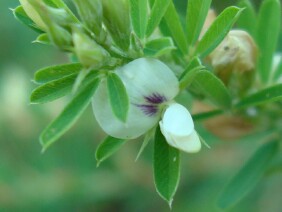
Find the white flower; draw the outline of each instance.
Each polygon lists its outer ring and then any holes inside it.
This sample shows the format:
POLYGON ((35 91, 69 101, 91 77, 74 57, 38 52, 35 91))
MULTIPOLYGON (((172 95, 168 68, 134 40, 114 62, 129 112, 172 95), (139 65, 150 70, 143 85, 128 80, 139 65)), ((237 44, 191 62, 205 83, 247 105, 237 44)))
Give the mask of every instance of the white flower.
MULTIPOLYGON (((93 110, 97 121, 104 131, 111 136, 124 139, 134 139, 145 133, 157 124, 161 117, 163 108, 176 97, 179 91, 179 84, 178 80, 172 71, 163 63, 155 59, 141 58, 133 61, 123 66, 116 69, 115 73, 120 77, 124 84, 128 94, 130 102, 128 116, 125 124, 116 118, 112 111, 108 95, 106 80, 103 80, 99 86, 93 98, 93 110)), ((197 134, 194 130, 194 125, 190 114, 186 108, 178 104, 174 103, 169 105, 164 114, 163 119, 160 123, 162 132, 170 145, 187 152, 194 152, 199 151, 201 145, 197 134)))
POLYGON ((161 131, 170 145, 176 148, 186 152, 193 153, 198 152, 201 148, 201 143, 196 131, 194 129, 194 124, 191 116, 188 110, 183 106, 177 103, 171 103, 165 111, 162 120, 159 122, 161 131))

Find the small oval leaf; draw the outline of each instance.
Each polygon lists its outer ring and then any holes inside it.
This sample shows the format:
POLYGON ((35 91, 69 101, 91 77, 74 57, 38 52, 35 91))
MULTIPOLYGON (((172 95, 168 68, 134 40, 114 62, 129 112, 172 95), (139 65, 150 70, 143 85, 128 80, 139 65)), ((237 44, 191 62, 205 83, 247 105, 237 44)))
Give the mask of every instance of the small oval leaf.
POLYGON ((164 29, 163 30, 164 25, 167 33, 163 33, 166 34, 167 34, 173 38, 174 42, 178 47, 184 56, 187 52, 188 54, 188 46, 186 38, 186 35, 184 31, 178 14, 174 5, 173 1, 171 1, 166 12, 162 21, 161 22, 160 26, 162 33, 164 29))
POLYGON ((185 75, 193 69, 197 67, 202 66, 201 60, 197 57, 194 57, 188 64, 182 74, 180 75, 179 80, 181 81, 185 75))
POLYGON ((152 40, 146 43, 144 50, 144 54, 147 56, 154 57, 158 57, 171 51, 175 49, 177 49, 176 48, 173 43, 172 39, 169 37, 162 37, 164 38, 160 38, 153 40, 152 40))
POLYGON ((128 112, 129 108, 129 100, 126 89, 123 83, 119 77, 115 74, 114 73, 110 73, 107 78, 107 84, 110 101, 113 112, 118 119, 123 122, 126 122, 128 112))
POLYGON ((202 39, 200 40, 196 49, 196 53, 201 57, 205 57, 206 56, 216 48, 224 38, 232 27, 233 25, 239 17, 239 16, 243 9, 241 9, 237 7, 232 6, 227 8, 218 16, 204 35, 202 39))
POLYGON ((179 88, 182 90, 191 85, 191 82, 192 84, 194 80, 198 73, 202 71, 205 67, 203 66, 199 66, 197 67, 196 67, 191 70, 187 71, 188 69, 185 70, 185 75, 183 75, 179 83, 179 88))
POLYGON ((50 102, 55 100, 66 95, 71 92, 72 88, 73 85, 77 76, 77 74, 72 74, 72 75, 64 77, 60 79, 49 82, 38 87, 34 90, 33 90, 30 98, 30 102, 33 104, 40 104, 50 102))
POLYGON ((171 207, 173 198, 176 192, 179 183, 180 175, 180 154, 178 150, 170 146, 166 141, 163 135, 160 130, 159 126, 156 131, 155 137, 154 150, 154 178, 155 184, 157 191, 162 198, 168 202, 171 207))
POLYGON ((222 110, 212 110, 212 111, 200 113, 194 114, 193 113, 192 117, 194 121, 194 122, 199 121, 201 121, 206 120, 215 116, 223 114, 225 112, 222 110))
POLYGON ((211 4, 212 0, 189 0, 187 6, 187 15, 186 19, 187 35, 188 44, 189 46, 193 46, 198 40, 201 31, 203 26, 209 9, 211 4))
POLYGON ((41 34, 37 37, 35 41, 32 42, 34 43, 38 43, 46 45, 50 45, 52 44, 50 39, 49 38, 47 33, 43 33, 41 34))
POLYGON ((99 166, 101 162, 102 162, 108 158, 123 146, 126 142, 125 140, 116 138, 109 136, 97 147, 97 148, 95 156, 97 161, 97 166, 99 166))
POLYGON ((52 66, 41 69, 36 72, 34 76, 34 79, 36 83, 45 83, 65 77, 72 74, 77 73, 81 70, 82 70, 82 65, 79 63, 70 63, 72 64, 67 64, 52 66))
POLYGON ((16 8, 12 10, 15 17, 15 18, 23 24, 29 27, 35 31, 39 33, 43 33, 44 32, 40 29, 39 28, 27 15, 22 6, 20 6, 16 7, 16 8))
POLYGON ((243 99, 238 103, 234 106, 234 108, 239 109, 262 104, 269 102, 277 101, 282 100, 282 84, 277 84, 279 85, 275 85, 262 90, 243 99))
POLYGON ((277 46, 279 35, 281 27, 281 6, 279 0, 264 0, 261 6, 258 19, 257 38, 257 43, 260 50, 260 56, 258 60, 258 66, 257 64, 259 74, 262 82, 267 83, 269 79, 271 73, 272 59, 277 46))
POLYGON ((49 124, 45 130, 41 133, 40 138, 40 142, 43 147, 43 151, 44 151, 53 143, 63 135, 67 130, 71 128, 71 127, 82 114, 90 103, 101 79, 95 78, 86 85, 81 88, 77 93, 71 101, 65 108, 62 112, 54 121, 49 124))
POLYGON ((222 108, 230 108, 231 104, 231 97, 229 92, 221 80, 214 75, 214 74, 209 71, 205 70, 202 70, 198 72, 193 81, 188 89, 189 90, 193 91, 195 93, 203 96, 210 100, 213 103, 218 106, 222 108))

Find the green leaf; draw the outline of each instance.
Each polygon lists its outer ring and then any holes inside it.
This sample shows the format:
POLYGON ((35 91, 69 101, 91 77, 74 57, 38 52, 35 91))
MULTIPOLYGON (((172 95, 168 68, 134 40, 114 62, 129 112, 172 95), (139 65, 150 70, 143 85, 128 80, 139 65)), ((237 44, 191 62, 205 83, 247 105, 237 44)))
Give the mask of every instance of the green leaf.
MULTIPOLYGON (((79 75, 75 73, 59 79, 58 80, 54 80, 44 84, 36 88, 32 93, 30 98, 31 104, 41 104, 53 101, 66 95, 72 92, 73 88, 79 75)), ((88 73, 88 74, 84 79, 83 77, 83 82, 81 81, 80 85, 82 86, 86 85, 93 79, 97 76, 99 72, 95 71, 88 73)))
POLYGON ((208 13, 211 3, 212 0, 190 0, 188 1, 187 10, 186 24, 187 30, 187 36, 188 44, 189 46, 193 46, 198 40, 201 31, 208 13))
POLYGON ((225 188, 222 193, 218 200, 218 206, 223 209, 227 209, 235 204, 249 193, 255 186, 259 181, 265 172, 271 160, 275 154, 278 148, 278 141, 273 141, 265 144, 260 147, 255 153, 244 165, 241 169, 233 178, 225 188))
POLYGON ((165 24, 166 26, 167 31, 168 31, 170 36, 173 38, 174 42, 178 47, 182 53, 183 54, 189 53, 188 52, 188 45, 186 40, 186 36, 184 32, 183 28, 181 24, 179 16, 173 3, 173 1, 171 1, 165 14, 163 19, 162 24, 165 24))
POLYGON ((173 43, 172 39, 169 37, 163 37, 161 38, 157 38, 159 39, 152 40, 146 43, 144 50, 144 54, 147 56, 152 57, 158 57, 167 53, 175 49, 177 49, 176 48, 173 43))
POLYGON ((107 78, 107 84, 110 101, 112 110, 115 115, 120 121, 125 122, 126 122, 128 112, 129 108, 129 100, 126 89, 123 83, 119 77, 115 74, 114 73, 110 73, 107 78))
POLYGON ((12 10, 14 17, 23 24, 29 27, 35 31, 39 33, 43 33, 43 31, 39 29, 35 23, 28 17, 22 6, 20 6, 16 7, 16 8, 12 10))
POLYGON ((125 140, 116 138, 109 136, 97 147, 97 148, 95 156, 97 161, 97 166, 99 166, 101 162, 102 162, 108 158, 112 155, 123 146, 126 142, 125 140))
POLYGON ((275 85, 262 90, 243 99, 233 107, 236 109, 240 109, 252 106, 254 106, 266 103, 271 102, 282 100, 282 84, 277 84, 279 85, 275 85))
POLYGON ((256 25, 257 21, 256 13, 253 4, 248 0, 241 0, 238 5, 240 8, 244 8, 244 9, 236 23, 238 28, 242 29, 250 33, 250 35, 255 36, 256 25))
POLYGON ((40 104, 49 102, 53 101, 70 93, 74 82, 77 76, 77 74, 73 74, 68 76, 67 76, 60 79, 49 82, 38 87, 34 90, 33 90, 30 98, 30 102, 33 104, 40 104))
POLYGON ((202 39, 200 40, 196 49, 196 52, 199 56, 204 57, 206 56, 214 50, 221 42, 227 34, 232 27, 233 25, 239 17, 239 16, 242 11, 243 10, 237 7, 232 6, 227 8, 218 16, 204 35, 202 39))
POLYGON ((281 6, 279 0, 265 0, 262 4, 260 10, 258 20, 257 39, 257 43, 260 50, 260 56, 258 59, 258 63, 257 67, 262 82, 267 83, 269 79, 271 71, 273 55, 276 49, 278 41, 279 34, 281 26, 281 6))
POLYGON ((189 63, 179 78, 179 80, 182 80, 185 75, 193 69, 197 67, 202 66, 201 60, 197 57, 194 57, 189 63))
POLYGON ((146 31, 147 19, 147 13, 148 1, 146 0, 130 0, 131 18, 133 28, 135 32, 140 39, 143 39, 145 35, 146 31))
POLYGON ((154 150, 154 176, 155 184, 157 191, 162 198, 168 202, 171 207, 172 202, 178 186, 180 177, 180 155, 179 150, 169 146, 160 130, 159 126, 156 131, 155 137, 154 150))
POLYGON ((59 116, 52 122, 50 124, 42 133, 40 136, 40 142, 43 147, 43 151, 44 151, 52 144, 63 135, 66 131, 70 129, 72 125, 73 125, 86 109, 89 104, 90 103, 95 92, 99 84, 100 80, 101 79, 95 78, 86 85, 81 88, 77 93, 71 101, 65 108, 59 116))
POLYGON ((193 120, 194 122, 198 121, 202 121, 213 117, 219 115, 223 114, 225 112, 222 110, 214 110, 212 111, 206 112, 195 114, 192 115, 193 120))
POLYGON ((82 70, 82 65, 79 63, 70 63, 72 64, 67 64, 52 66, 41 69, 36 72, 34 76, 34 79, 36 83, 45 83, 65 77, 69 75, 77 73, 81 70, 82 70))
POLYGON ((50 45, 52 44, 50 39, 49 38, 47 33, 43 33, 41 34, 37 37, 35 41, 32 42, 34 43, 38 43, 46 45, 50 45))
POLYGON ((188 69, 188 68, 184 71, 185 75, 183 76, 182 77, 179 83, 179 87, 181 91, 182 90, 191 85, 193 82, 198 73, 202 71, 205 67, 203 66, 199 66, 197 67, 196 67, 191 70, 188 69), (187 71, 188 70, 190 71, 187 71))
POLYGON ((197 93, 206 97, 212 102, 216 105, 222 108, 229 108, 231 105, 231 97, 227 89, 224 85, 222 81, 209 71, 204 70, 200 70, 202 71, 198 72, 191 85, 188 90, 191 89, 197 93))
POLYGON ((144 140, 140 149, 135 160, 136 161, 137 161, 143 152, 146 147, 149 143, 149 142, 154 136, 155 132, 155 128, 152 129, 148 132, 146 134, 144 138, 144 140))
POLYGON ((171 2, 171 0, 154 0, 154 3, 152 8, 151 13, 148 20, 146 32, 146 37, 148 37, 153 33, 155 29, 159 24, 164 15, 165 14, 168 7, 171 2))

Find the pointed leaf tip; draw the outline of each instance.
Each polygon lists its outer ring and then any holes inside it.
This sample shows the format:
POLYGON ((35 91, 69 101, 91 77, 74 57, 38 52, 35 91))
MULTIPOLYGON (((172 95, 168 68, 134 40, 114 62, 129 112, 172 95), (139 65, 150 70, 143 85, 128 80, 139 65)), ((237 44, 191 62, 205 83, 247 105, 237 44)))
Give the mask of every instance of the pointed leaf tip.
POLYGON ((160 127, 158 127, 156 131, 155 137, 154 150, 154 178, 156 189, 158 193, 163 199, 167 201, 169 205, 171 204, 179 183, 180 175, 180 151, 170 146, 169 146, 161 132, 160 127))

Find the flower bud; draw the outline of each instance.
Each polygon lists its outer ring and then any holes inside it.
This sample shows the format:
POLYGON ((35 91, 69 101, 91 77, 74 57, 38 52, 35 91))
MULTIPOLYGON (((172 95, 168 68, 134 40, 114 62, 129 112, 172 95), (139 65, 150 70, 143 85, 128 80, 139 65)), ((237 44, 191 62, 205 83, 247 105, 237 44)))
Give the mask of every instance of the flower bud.
POLYGON ((102 5, 100 0, 83 0, 85 1, 78 0, 74 0, 76 6, 80 16, 82 20, 91 32, 92 31, 96 36, 100 37, 100 33, 102 32, 102 24, 103 10, 102 5))
POLYGON ((43 20, 42 19, 38 12, 33 6, 33 5, 30 4, 28 0, 19 0, 24 10, 28 16, 38 27, 44 31, 47 31, 47 27, 43 20))
POLYGON ((113 40, 115 41, 116 45, 123 49, 124 50, 128 50, 130 43, 130 34, 131 30, 130 26, 129 5, 128 0, 104 0, 102 1, 103 9, 103 13, 104 23, 109 31, 113 40))
POLYGON ((96 42, 83 32, 80 28, 75 26, 74 28, 73 26, 73 41, 76 55, 84 66, 89 67, 96 69, 100 68, 101 66, 106 65, 108 64, 111 58, 109 53, 102 47, 96 43, 96 42))
POLYGON ((37 13, 45 25, 46 31, 50 40, 57 46, 61 49, 64 50, 68 50, 71 48, 72 44, 72 38, 70 32, 70 26, 75 22, 73 17, 70 14, 65 8, 57 8, 49 6, 43 1, 33 0, 28 0, 29 4, 37 13))
POLYGON ((66 50, 69 51, 72 45, 72 37, 70 33, 64 28, 57 24, 53 23, 52 22, 49 26, 48 35, 50 39, 56 46, 62 50, 66 50))
POLYGON ((208 59, 214 69, 216 74, 222 79, 225 84, 228 84, 232 73, 239 74, 247 76, 247 72, 252 72, 255 68, 257 56, 257 47, 253 39, 247 32, 240 30, 231 30, 224 39, 219 45, 208 57, 208 59))
POLYGON ((47 26, 50 21, 59 25, 65 28, 69 28, 71 24, 75 23, 73 19, 70 15, 65 9, 61 8, 55 8, 47 6, 46 6, 44 11, 43 9, 42 18, 43 16, 45 21, 46 20, 47 24, 46 22, 47 26))

